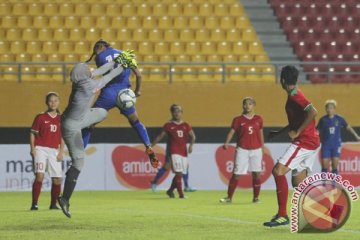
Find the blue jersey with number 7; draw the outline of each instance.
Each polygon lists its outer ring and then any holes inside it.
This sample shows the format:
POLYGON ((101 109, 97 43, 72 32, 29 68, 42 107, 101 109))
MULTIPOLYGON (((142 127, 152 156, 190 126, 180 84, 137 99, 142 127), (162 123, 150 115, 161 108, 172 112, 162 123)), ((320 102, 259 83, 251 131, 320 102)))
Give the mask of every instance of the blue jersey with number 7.
POLYGON ((332 118, 327 115, 324 116, 320 119, 317 127, 320 133, 322 145, 322 148, 329 148, 338 147, 340 146, 342 141, 341 138, 341 128, 349 126, 348 125, 346 121, 343 117, 342 117, 336 114, 332 118))

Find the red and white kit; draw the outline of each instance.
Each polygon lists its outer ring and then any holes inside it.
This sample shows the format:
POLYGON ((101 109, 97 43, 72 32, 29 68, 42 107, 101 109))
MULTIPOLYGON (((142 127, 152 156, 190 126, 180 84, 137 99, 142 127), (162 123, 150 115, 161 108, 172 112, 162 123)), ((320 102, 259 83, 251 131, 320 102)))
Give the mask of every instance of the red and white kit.
MULTIPOLYGON (((292 170, 292 175, 295 176, 304 170, 308 170, 308 174, 312 171, 312 167, 319 151, 320 141, 319 134, 316 128, 315 118, 300 134, 291 144, 283 155, 278 161, 280 163, 288 167, 292 170)), ((288 119, 289 125, 289 130, 298 130, 301 125, 304 121, 306 117, 307 112, 312 106, 311 102, 307 99, 299 88, 294 88, 289 95, 286 104, 286 111, 288 119)))
POLYGON ((171 156, 172 162, 173 172, 181 172, 184 174, 187 174, 188 164, 189 166, 187 157, 188 156, 187 149, 187 143, 189 138, 189 134, 192 128, 189 124, 185 122, 177 123, 173 121, 170 121, 163 126, 164 131, 168 134, 168 145, 171 156))
POLYGON ((57 161, 57 156, 59 152, 59 148, 61 141, 62 136, 61 133, 61 126, 60 128, 61 117, 59 113, 53 118, 48 112, 39 114, 35 118, 31 130, 35 135, 35 151, 36 151, 34 160, 35 172, 45 173, 47 170, 51 178, 52 177, 62 177, 62 165, 60 161, 57 161))
POLYGON ((255 172, 262 172, 262 156, 263 158, 261 135, 261 131, 263 127, 263 122, 262 118, 258 115, 254 115, 250 118, 244 115, 239 116, 234 118, 232 124, 231 128, 236 132, 237 136, 237 146, 235 154, 235 162, 234 166, 233 173, 237 175, 242 175, 247 174, 248 171, 255 172))

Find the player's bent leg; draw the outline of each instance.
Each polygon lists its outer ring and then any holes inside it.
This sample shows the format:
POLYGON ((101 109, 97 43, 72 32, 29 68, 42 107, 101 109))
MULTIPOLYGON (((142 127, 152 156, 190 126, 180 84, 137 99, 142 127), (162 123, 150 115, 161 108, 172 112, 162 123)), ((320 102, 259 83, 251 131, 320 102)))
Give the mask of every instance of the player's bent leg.
POLYGON ((308 171, 306 169, 297 174, 292 176, 292 185, 294 188, 298 186, 307 176, 308 175, 308 171))
POLYGON ((44 173, 38 172, 37 172, 35 176, 35 177, 32 188, 32 202, 30 210, 35 211, 33 210, 38 210, 38 200, 41 192, 42 184, 44 177, 44 173))
POLYGON ((239 177, 240 176, 234 173, 231 178, 229 182, 227 193, 227 197, 220 199, 220 203, 231 203, 232 201, 233 195, 237 187, 239 177))
POLYGON ((253 203, 258 203, 260 202, 259 197, 261 186, 260 176, 260 172, 252 172, 252 176, 253 192, 253 203))

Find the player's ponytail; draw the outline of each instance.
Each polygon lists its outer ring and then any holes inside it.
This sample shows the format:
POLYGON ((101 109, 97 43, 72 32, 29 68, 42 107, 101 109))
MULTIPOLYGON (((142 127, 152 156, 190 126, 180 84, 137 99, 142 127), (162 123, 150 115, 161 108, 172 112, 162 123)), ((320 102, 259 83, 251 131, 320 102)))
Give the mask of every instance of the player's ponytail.
MULTIPOLYGON (((46 95, 45 100, 45 104, 48 105, 48 103, 51 97, 54 96, 58 98, 60 98, 58 93, 54 92, 50 92, 46 95)), ((56 109, 56 111, 59 115, 61 113, 59 109, 56 109)))
POLYGON ((111 46, 108 42, 102 39, 101 39, 97 41, 94 46, 93 49, 92 55, 90 57, 86 62, 86 63, 90 62, 93 58, 93 57, 97 55, 97 51, 103 47, 107 48, 111 46))

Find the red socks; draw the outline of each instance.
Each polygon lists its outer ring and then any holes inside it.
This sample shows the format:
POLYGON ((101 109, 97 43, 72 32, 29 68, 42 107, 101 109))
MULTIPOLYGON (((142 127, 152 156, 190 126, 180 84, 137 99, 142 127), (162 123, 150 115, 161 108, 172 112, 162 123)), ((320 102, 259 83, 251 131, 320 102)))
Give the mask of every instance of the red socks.
POLYGON ((174 191, 175 187, 177 190, 180 198, 183 198, 184 196, 184 194, 182 188, 182 176, 180 175, 175 175, 172 181, 172 183, 170 189, 167 191, 171 192, 174 191))
POLYGON ((261 187, 261 183, 260 179, 255 179, 257 180, 253 180, 253 197, 254 199, 258 199, 261 187))
POLYGON ((61 190, 61 184, 52 184, 51 193, 51 205, 55 205, 58 197, 60 196, 61 190))
POLYGON ((288 186, 286 177, 283 175, 281 176, 275 176, 276 187, 277 189, 277 194, 278 204, 279 208, 278 213, 279 216, 283 217, 287 216, 287 210, 288 190, 288 186))
POLYGON ((228 187, 228 198, 231 199, 232 199, 234 193, 237 187, 238 180, 234 174, 230 180, 228 187))
POLYGON ((32 189, 32 202, 35 204, 39 203, 38 202, 39 197, 41 190, 42 185, 42 181, 38 181, 34 180, 34 181, 32 189))

